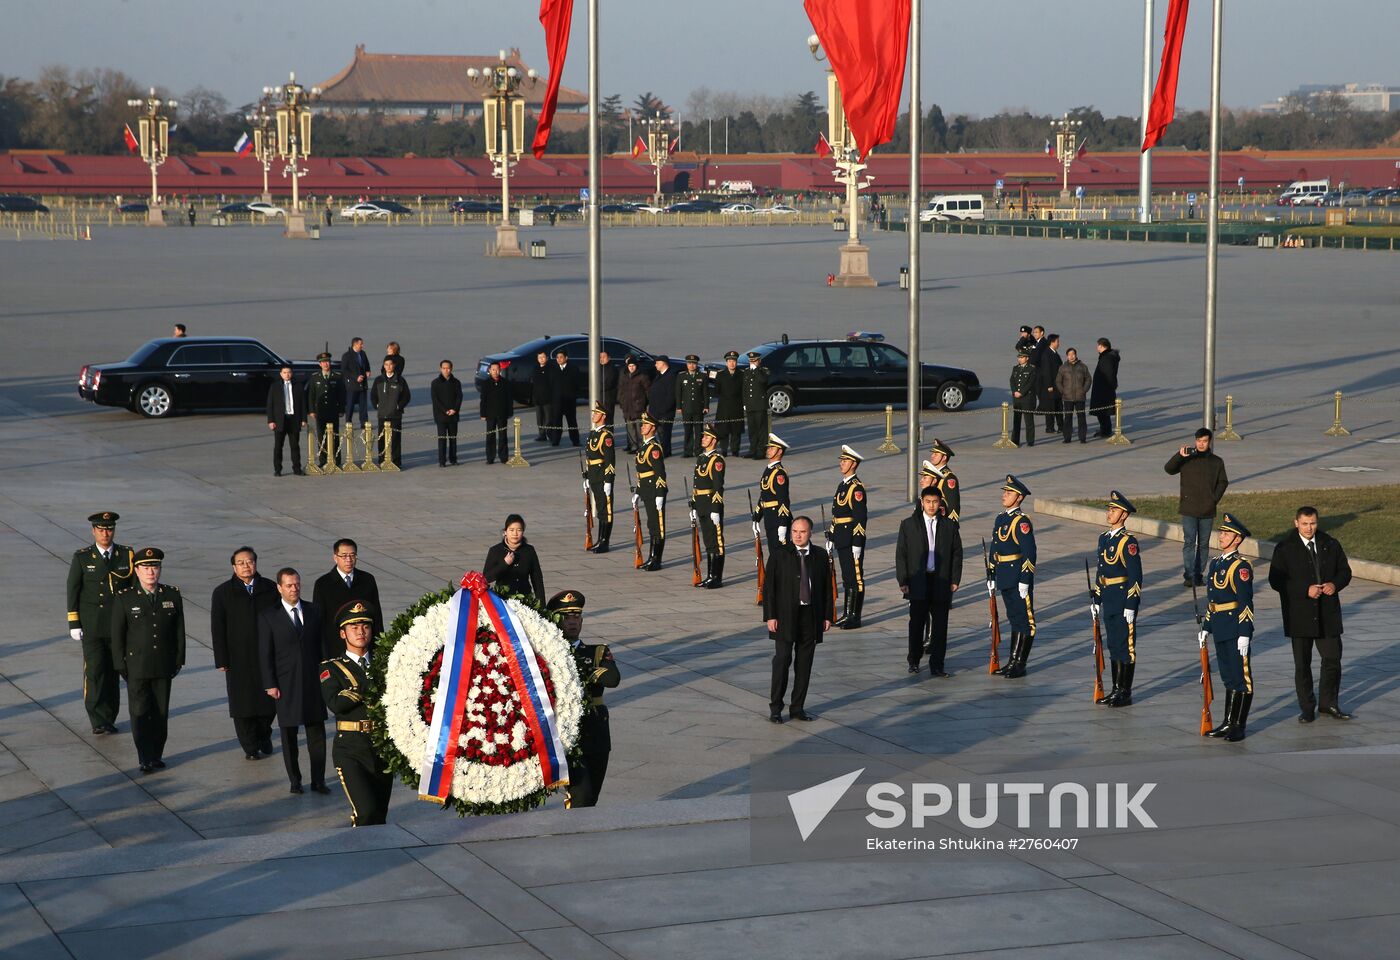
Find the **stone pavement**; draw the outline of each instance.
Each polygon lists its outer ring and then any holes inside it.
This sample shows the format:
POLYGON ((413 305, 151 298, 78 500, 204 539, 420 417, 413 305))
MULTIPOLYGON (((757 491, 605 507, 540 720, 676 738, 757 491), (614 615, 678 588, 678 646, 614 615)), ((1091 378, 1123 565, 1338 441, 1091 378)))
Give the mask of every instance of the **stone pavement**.
MULTIPOLYGON (((428 440, 426 384, 441 355, 469 378, 475 357, 541 333, 581 327, 583 294, 581 232, 549 233, 550 260, 512 265, 481 260, 479 235, 407 230, 335 232, 319 243, 287 246, 248 230, 166 235, 128 230, 83 244, 7 244, 0 265, 5 328, 24 349, 0 360, 0 567, 10 596, 0 655, 0 945, 5 956, 282 956, 303 936, 326 956, 528 957, 757 955, 1090 957, 1129 950, 1146 957, 1356 956, 1400 924, 1386 881, 1396 862, 1336 853, 1359 834, 1387 851, 1395 823, 1391 780, 1356 789, 1300 787, 1258 824, 1222 814, 1201 827, 1235 822, 1233 841, 1269 845, 1294 832, 1340 838, 1302 866, 1249 870, 1223 862, 1194 876, 1097 864, 967 863, 938 870, 864 858, 833 863, 753 863, 749 847, 749 762, 766 754, 948 755, 961 764, 1007 752, 1172 763, 1235 753, 1274 764, 1301 750, 1384 749, 1398 742, 1396 590, 1358 580, 1346 593, 1344 703, 1358 714, 1350 724, 1294 724, 1291 660, 1272 592, 1261 591, 1251 736, 1235 747, 1200 740, 1194 623, 1177 575, 1178 545, 1148 541, 1136 703, 1130 711, 1094 708, 1082 569, 1097 528, 1046 518, 1039 520, 1038 638, 1028 679, 986 677, 986 608, 976 582, 952 612, 949 681, 909 678, 903 670, 904 614, 888 567, 903 502, 903 456, 875 456, 884 417, 868 410, 822 410, 783 420, 796 504, 814 513, 835 485, 834 448, 847 441, 863 452, 873 511, 867 628, 833 635, 818 651, 810 701, 819 721, 775 727, 765 722, 769 644, 757 623, 748 526, 737 507, 729 515, 729 588, 701 594, 690 589, 684 508, 672 499, 666 570, 633 572, 629 552, 584 556, 575 452, 527 443, 528 471, 485 466, 475 445, 466 466, 438 471, 428 440), (208 649, 208 597, 235 545, 256 545, 264 574, 291 563, 309 579, 329 568, 331 540, 354 535, 391 612, 479 564, 507 512, 524 508, 550 592, 569 585, 589 595, 587 635, 612 643, 625 675, 612 703, 614 751, 602 807, 461 823, 398 791, 387 827, 349 832, 344 797, 288 797, 280 764, 242 761, 208 649), (72 383, 81 363, 119 358, 178 319, 198 333, 242 332, 300 357, 356 334, 404 343, 415 399, 402 475, 273 479, 267 464, 268 438, 258 415, 199 415, 158 422, 77 402, 72 383), (141 778, 126 734, 93 740, 85 728, 79 653, 65 635, 62 587, 68 557, 87 540, 86 514, 103 507, 121 512, 120 542, 166 549, 166 578, 186 594, 191 662, 175 683, 168 771, 141 778)), ((1065 497, 1171 492, 1161 465, 1197 422, 1200 251, 938 236, 927 245, 926 357, 977 369, 989 394, 967 414, 927 418, 958 451, 969 559, 994 513, 1000 475, 1014 469, 1040 494, 1065 497), (1008 345, 1019 322, 1048 322, 1046 304, 1060 305, 1067 346, 1108 334, 1122 349, 1132 448, 1051 444, 1009 453, 992 450, 1008 345)), ((1239 489, 1358 484, 1400 469, 1393 309, 1400 282, 1363 253, 1286 254, 1222 250, 1221 391, 1237 394, 1244 442, 1220 448, 1239 489), (1332 411, 1309 400, 1336 389, 1359 395, 1348 440, 1322 438, 1332 411)), ((896 291, 830 291, 821 286, 832 239, 816 230, 608 231, 608 330, 656 351, 717 353, 782 333, 828 335, 883 326, 898 344, 903 304, 896 291), (756 333, 754 317, 781 318, 756 333)), ((875 238, 877 273, 903 263, 896 238, 875 238)), ((759 471, 741 459, 731 463, 731 506, 759 471)), ((619 512, 615 542, 626 541, 631 519, 619 512)))

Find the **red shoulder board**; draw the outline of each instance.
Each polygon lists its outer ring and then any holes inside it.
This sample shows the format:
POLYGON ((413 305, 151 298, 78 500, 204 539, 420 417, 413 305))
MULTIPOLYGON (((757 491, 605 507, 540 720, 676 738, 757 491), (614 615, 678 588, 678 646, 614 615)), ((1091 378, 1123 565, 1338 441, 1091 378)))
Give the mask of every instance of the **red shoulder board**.
POLYGON ((320 681, 324 681, 330 678, 331 673, 328 669, 323 671, 322 671, 319 677, 320 681))
POLYGON ((956 489, 957 485, 956 477, 949 477, 946 482, 948 489, 956 489))
POLYGON ((1136 543, 1129 543, 1127 548, 1129 555, 1137 555, 1138 549, 1136 543))
POLYGON ((863 492, 857 489, 854 493, 854 498, 858 501, 863 501, 863 492))
POLYGON ((724 465, 723 461, 718 460, 714 462, 713 469, 721 471, 724 469, 724 465))
POLYGON ((1237 576, 1243 582, 1250 580, 1250 570, 1246 567, 1242 567, 1238 569, 1237 576))
POLYGON ((661 453, 658 449, 653 449, 651 453, 651 459, 660 459, 661 453))
POLYGON ((1023 520, 1020 525, 1020 532, 1024 534, 1028 534, 1032 531, 1029 523, 1023 520))
POLYGON ((613 446, 613 439, 611 436, 607 436, 605 440, 606 445, 610 447, 613 446))
POLYGON ((785 476, 780 473, 776 477, 776 482, 779 484, 785 484, 785 476))

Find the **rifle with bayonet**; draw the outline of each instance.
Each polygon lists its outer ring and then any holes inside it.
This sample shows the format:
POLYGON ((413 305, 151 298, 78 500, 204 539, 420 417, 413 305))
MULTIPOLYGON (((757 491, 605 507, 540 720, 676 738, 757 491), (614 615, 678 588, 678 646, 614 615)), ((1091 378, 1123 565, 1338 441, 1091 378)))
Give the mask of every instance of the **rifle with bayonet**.
POLYGON ((627 465, 629 487, 633 495, 633 511, 635 548, 634 569, 640 569, 645 563, 643 555, 643 537, 639 504, 639 487, 632 482, 631 462, 627 465))
POLYGON ((824 503, 821 507, 821 518, 825 534, 825 547, 828 556, 829 574, 831 587, 830 594, 829 615, 827 619, 834 624, 837 622, 836 606, 837 584, 837 577, 832 538, 832 530, 827 525, 824 503))
POLYGON ((692 497, 688 477, 685 481, 686 496, 689 506, 691 534, 691 549, 693 565, 692 586, 697 587, 702 583, 701 566, 701 547, 695 501, 692 497))
POLYGON ((982 553, 988 588, 991 638, 991 646, 989 664, 989 673, 994 674, 1000 670, 999 655, 999 647, 1001 640, 998 605, 996 600, 995 577, 995 569, 988 556, 985 539, 982 539, 982 553))
POLYGON ((584 550, 589 551, 594 548, 593 532, 593 507, 591 493, 588 482, 587 461, 585 455, 581 449, 579 453, 584 487, 585 507, 584 511, 586 530, 584 550))
MULTIPOLYGON (((1201 682, 1203 694, 1203 703, 1200 724, 1200 733, 1203 737, 1214 727, 1210 708, 1213 701, 1213 689, 1208 649, 1205 643, 1200 643, 1201 682)), ((1198 628, 1198 636, 1203 628, 1203 618, 1200 611, 1196 587, 1194 580, 1192 584, 1193 598, 1193 610, 1198 628)))
POLYGON ((1097 611, 1099 607, 1100 599, 1093 589, 1093 582, 1091 578, 1087 557, 1084 562, 1085 566, 1086 582, 1089 590, 1093 623, 1093 642, 1095 678, 1093 696, 1095 702, 1102 700, 1104 696, 1104 692, 1102 683, 1103 659, 1101 628, 1101 621, 1097 611))
MULTIPOLYGON (((754 543, 757 580, 757 588, 755 605, 763 604, 765 581, 765 572, 763 550, 758 524, 754 521, 754 543)), ((753 503, 751 491, 745 491, 748 493, 750 516, 753 516, 753 503)))

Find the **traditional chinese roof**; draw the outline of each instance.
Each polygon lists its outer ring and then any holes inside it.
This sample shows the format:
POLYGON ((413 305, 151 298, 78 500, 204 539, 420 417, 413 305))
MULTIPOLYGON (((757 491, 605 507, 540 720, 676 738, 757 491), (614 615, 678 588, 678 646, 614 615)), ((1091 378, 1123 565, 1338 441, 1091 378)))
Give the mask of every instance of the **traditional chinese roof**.
MULTIPOLYGON (((321 104, 328 107, 370 104, 463 104, 482 100, 482 90, 471 83, 467 75, 468 68, 487 69, 500 62, 497 55, 473 55, 461 56, 369 53, 361 43, 356 46, 353 60, 347 67, 322 84, 321 104)), ((522 84, 521 91, 529 105, 539 105, 547 88, 543 72, 538 84, 522 84)), ((587 105, 587 94, 561 86, 559 93, 560 107, 587 105)), ((524 73, 527 69, 517 47, 507 52, 506 62, 524 73)))

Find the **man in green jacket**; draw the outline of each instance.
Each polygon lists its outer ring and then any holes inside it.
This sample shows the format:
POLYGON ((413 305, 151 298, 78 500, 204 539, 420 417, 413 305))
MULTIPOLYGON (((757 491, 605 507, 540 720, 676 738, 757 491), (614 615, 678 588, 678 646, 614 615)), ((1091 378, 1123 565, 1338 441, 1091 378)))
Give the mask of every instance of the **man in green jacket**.
POLYGON ((115 724, 120 705, 120 686, 111 655, 111 618, 115 595, 129 588, 133 577, 132 549, 114 542, 118 514, 111 511, 100 511, 88 517, 95 543, 73 553, 67 580, 67 622, 71 638, 82 645, 84 668, 83 698, 93 734, 98 736, 117 732, 115 724))
POLYGON ((164 768, 163 753, 167 737, 171 681, 185 664, 186 646, 183 604, 178 588, 160 583, 164 552, 152 546, 135 551, 137 586, 121 595, 112 612, 112 656, 118 672, 127 682, 129 714, 141 772, 145 774, 164 768))
POLYGON ((1210 429, 1202 427, 1195 432, 1194 446, 1182 446, 1163 467, 1169 475, 1180 475, 1180 491, 1179 512, 1184 532, 1183 567, 1184 586, 1204 586, 1203 569, 1209 553, 1211 531, 1217 508, 1229 484, 1223 460, 1211 450, 1213 436, 1210 429))

